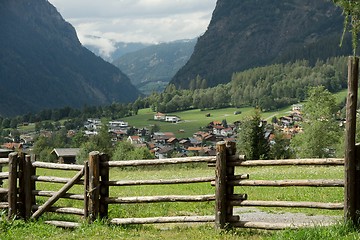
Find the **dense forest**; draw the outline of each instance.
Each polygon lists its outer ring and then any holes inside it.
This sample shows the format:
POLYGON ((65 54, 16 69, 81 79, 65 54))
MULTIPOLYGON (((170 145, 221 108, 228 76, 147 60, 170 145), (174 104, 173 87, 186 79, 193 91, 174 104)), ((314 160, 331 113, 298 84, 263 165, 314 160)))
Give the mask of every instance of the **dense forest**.
POLYGON ((233 74, 231 82, 227 84, 221 84, 212 88, 206 88, 206 80, 198 76, 191 81, 191 90, 182 90, 176 89, 174 85, 169 85, 167 89, 162 93, 154 93, 141 101, 137 101, 141 106, 147 105, 151 106, 154 111, 165 112, 173 112, 186 109, 197 108, 204 110, 211 108, 220 108, 228 106, 242 107, 247 106, 258 107, 264 111, 276 109, 295 103, 302 101, 306 98, 306 94, 309 87, 322 85, 331 92, 336 92, 346 88, 347 63, 345 57, 337 57, 322 61, 317 61, 312 67, 309 62, 304 60, 286 64, 276 64, 264 67, 260 67, 233 74))

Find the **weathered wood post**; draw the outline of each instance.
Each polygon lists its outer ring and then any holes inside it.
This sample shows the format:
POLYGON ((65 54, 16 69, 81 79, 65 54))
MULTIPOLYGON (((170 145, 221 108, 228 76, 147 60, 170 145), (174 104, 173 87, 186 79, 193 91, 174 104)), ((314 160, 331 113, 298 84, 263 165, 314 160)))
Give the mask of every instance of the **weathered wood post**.
POLYGON ((227 182, 226 184, 227 179, 226 174, 227 169, 226 166, 226 143, 222 141, 216 144, 216 157, 215 180, 215 217, 215 227, 219 229, 224 229, 226 224, 226 217, 227 211, 226 200, 227 182))
POLYGON ((26 220, 30 219, 30 218, 32 214, 32 206, 35 205, 35 195, 32 194, 32 191, 35 190, 35 182, 32 178, 32 175, 35 175, 35 169, 32 164, 30 155, 26 155, 25 157, 24 172, 24 191, 25 199, 24 197, 25 205, 25 212, 24 217, 26 220))
POLYGON ((99 209, 100 203, 99 198, 100 192, 99 169, 100 155, 98 151, 94 151, 89 154, 89 190, 88 194, 89 198, 89 204, 88 208, 89 212, 89 220, 94 222, 99 215, 99 209))
POLYGON ((18 157, 18 153, 14 152, 9 154, 9 164, 8 189, 8 207, 9 205, 8 212, 8 219, 10 220, 14 218, 16 216, 17 212, 17 175, 18 157))
MULTIPOLYGON (((226 145, 226 157, 227 161, 226 168, 226 181, 233 180, 235 176, 235 166, 231 166, 228 164, 230 161, 232 156, 235 156, 236 152, 236 143, 234 142, 227 142, 226 145)), ((234 219, 236 218, 233 214, 233 206, 229 204, 225 204, 227 205, 226 215, 226 220, 227 222, 231 222, 237 220, 237 221, 240 219, 234 219)), ((226 187, 226 198, 228 202, 229 198, 229 197, 234 195, 234 185, 227 184, 226 187)))
POLYGON ((85 161, 84 164, 84 217, 86 220, 89 216, 89 166, 88 161, 85 161))
POLYGON ((19 181, 18 200, 18 212, 19 216, 25 219, 25 154, 21 152, 22 153, 18 153, 18 177, 19 181))
POLYGON ((359 60, 357 57, 349 57, 348 64, 348 91, 346 107, 346 135, 345 144, 346 148, 345 153, 345 162, 344 166, 345 176, 344 184, 345 182, 344 195, 344 216, 346 221, 351 221, 354 223, 358 223, 356 215, 357 210, 360 211, 356 207, 358 199, 356 199, 357 193, 356 179, 358 170, 357 169, 358 165, 356 159, 355 143, 356 123, 357 95, 358 97, 358 78, 359 70, 358 72, 359 60))
POLYGON ((106 163, 100 166, 100 179, 101 177, 100 186, 100 207, 99 211, 100 218, 107 218, 108 216, 108 204, 106 201, 109 196, 109 187, 107 183, 109 180, 109 165, 108 167, 109 156, 106 154, 101 154, 100 157, 100 163, 106 163))

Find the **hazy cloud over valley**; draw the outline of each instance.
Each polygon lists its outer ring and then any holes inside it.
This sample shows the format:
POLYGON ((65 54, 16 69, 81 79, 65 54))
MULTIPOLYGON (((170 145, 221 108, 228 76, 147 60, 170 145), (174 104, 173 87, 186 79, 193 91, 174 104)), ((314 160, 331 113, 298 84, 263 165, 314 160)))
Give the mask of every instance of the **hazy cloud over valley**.
POLYGON ((112 0, 102 1, 96 0, 92 1, 84 0, 49 0, 57 9, 61 13, 63 17, 75 27, 80 41, 85 45, 93 45, 101 48, 104 55, 109 54, 115 50, 114 42, 140 42, 151 43, 166 42, 181 39, 188 39, 196 37, 204 33, 210 21, 212 13, 216 4, 216 0, 176 0, 172 1, 168 0, 112 0))

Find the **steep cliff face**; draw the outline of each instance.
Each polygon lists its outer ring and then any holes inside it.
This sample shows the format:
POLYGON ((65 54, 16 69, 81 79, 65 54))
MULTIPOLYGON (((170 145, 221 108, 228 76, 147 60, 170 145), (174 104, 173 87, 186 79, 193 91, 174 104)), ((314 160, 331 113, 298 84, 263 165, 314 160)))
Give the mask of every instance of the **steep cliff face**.
POLYGON ((80 44, 74 28, 62 18, 56 9, 46 0, 1 0, 0 5, 0 31, 3 35, 0 39, 0 93, 2 97, 0 104, 0 115, 12 115, 41 110, 45 108, 53 108, 66 106, 79 107, 86 105, 100 105, 110 103, 114 101, 126 102, 135 100, 140 92, 131 84, 129 78, 113 65, 96 56, 80 44))
POLYGON ((338 48, 343 25, 343 18, 340 10, 335 7, 332 1, 316 0, 218 0, 212 19, 205 34, 199 38, 193 54, 185 66, 177 72, 171 82, 183 88, 187 88, 191 79, 199 75, 207 80, 209 86, 229 82, 232 74, 249 68, 280 62, 284 63, 298 59, 307 59, 312 63, 319 59, 325 59, 332 56, 352 54, 350 43, 346 40, 344 48, 338 48))

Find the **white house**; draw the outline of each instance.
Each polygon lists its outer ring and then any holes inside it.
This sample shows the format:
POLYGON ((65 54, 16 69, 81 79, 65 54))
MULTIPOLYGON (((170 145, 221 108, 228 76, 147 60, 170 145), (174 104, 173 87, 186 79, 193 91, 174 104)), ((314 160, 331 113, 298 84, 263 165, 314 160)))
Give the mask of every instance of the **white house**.
POLYGON ((118 120, 116 121, 109 121, 109 127, 120 127, 124 128, 128 127, 128 122, 120 121, 122 120, 118 120))
POLYGON ((129 136, 127 139, 127 141, 131 143, 132 144, 139 144, 143 143, 143 139, 141 137, 137 136, 129 136))
POLYGON ((168 122, 176 123, 180 121, 180 118, 176 116, 165 116, 165 121, 168 122))
POLYGON ((85 128, 89 130, 93 130, 100 129, 101 127, 101 120, 99 119, 89 119, 91 118, 87 119, 87 123, 84 126, 85 128))
POLYGON ((292 111, 301 111, 303 107, 301 104, 296 104, 292 105, 292 111))

